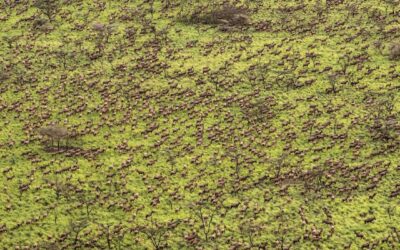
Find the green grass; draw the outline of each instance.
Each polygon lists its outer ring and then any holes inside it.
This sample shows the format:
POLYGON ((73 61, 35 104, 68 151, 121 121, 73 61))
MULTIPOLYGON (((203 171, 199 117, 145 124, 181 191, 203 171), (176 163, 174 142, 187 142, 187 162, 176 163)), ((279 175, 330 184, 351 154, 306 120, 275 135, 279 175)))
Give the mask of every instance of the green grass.
MULTIPOLYGON (((301 5, 296 1, 265 1, 249 3, 252 23, 244 31, 222 32, 215 26, 183 23, 179 17, 180 6, 184 1, 169 1, 178 4, 163 11, 161 1, 155 1, 153 19, 149 3, 140 4, 135 1, 71 1, 60 8, 49 32, 33 28, 34 20, 46 17, 30 3, 20 3, 11 8, 5 3, 1 4, 0 38, 18 36, 10 45, 3 39, 0 45, 0 160, 2 191, 0 195, 0 228, 0 246, 6 249, 148 249, 160 248, 173 249, 395 249, 400 247, 400 214, 398 197, 389 197, 399 186, 399 80, 400 63, 388 59, 389 45, 399 41, 399 34, 386 32, 398 26, 395 15, 385 12, 386 5, 381 0, 349 1, 326 8, 325 2, 308 1, 303 9, 286 14, 279 9, 301 5), (72 149, 59 151, 37 133, 37 128, 56 122, 81 135, 70 142, 79 154, 71 157, 72 149), (91 26, 96 23, 111 24, 116 28, 98 59, 90 59, 96 52, 96 35, 91 26), (371 128, 377 115, 396 124, 389 128, 392 139, 376 138, 371 128), (329 74, 342 72, 343 57, 347 54, 349 58, 347 72, 339 76, 336 93, 330 92, 329 74), (213 220, 204 232, 199 211, 213 220), (125 37, 125 28, 136 28, 135 40, 125 37), (260 21, 270 22, 270 29, 264 31, 256 29, 260 21), (157 32, 166 29, 165 35, 152 33, 145 22, 151 22, 157 32), (245 114, 260 116, 262 121, 248 122, 245 114), (377 21, 371 15, 373 9, 380 11, 383 21, 377 21), (247 110, 255 107, 256 102, 265 110, 258 114, 247 110), (358 11, 354 16, 349 15, 349 4, 355 4, 358 11), (392 110, 378 104, 379 100, 393 104, 392 110), (311 51, 317 55, 314 61, 306 57, 311 51), (375 41, 383 43, 382 51, 376 48, 375 41), (298 87, 285 85, 292 78, 298 87), (86 223, 80 228, 72 228, 79 221, 86 223), (316 13, 319 6, 323 8, 321 16, 316 13), (186 46, 192 41, 198 41, 193 47, 186 46), (369 56, 364 62, 356 58, 369 56), (279 167, 281 181, 276 179, 279 167), (20 188, 27 184, 28 188, 21 192, 20 188), (65 61, 60 53, 66 53, 65 61)), ((184 5, 184 15, 188 15, 206 0, 184 5)))

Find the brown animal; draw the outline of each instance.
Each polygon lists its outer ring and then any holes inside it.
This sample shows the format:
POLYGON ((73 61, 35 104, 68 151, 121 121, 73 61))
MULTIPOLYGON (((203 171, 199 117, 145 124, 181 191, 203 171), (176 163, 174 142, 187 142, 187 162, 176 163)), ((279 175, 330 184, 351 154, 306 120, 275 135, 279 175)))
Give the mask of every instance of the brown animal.
POLYGON ((55 125, 50 125, 52 126, 43 127, 38 130, 38 131, 40 135, 49 137, 51 140, 52 144, 52 146, 55 139, 57 142, 57 147, 59 150, 61 138, 62 139, 67 139, 66 144, 67 147, 68 143, 68 139, 69 135, 68 130, 64 127, 59 126, 55 125))

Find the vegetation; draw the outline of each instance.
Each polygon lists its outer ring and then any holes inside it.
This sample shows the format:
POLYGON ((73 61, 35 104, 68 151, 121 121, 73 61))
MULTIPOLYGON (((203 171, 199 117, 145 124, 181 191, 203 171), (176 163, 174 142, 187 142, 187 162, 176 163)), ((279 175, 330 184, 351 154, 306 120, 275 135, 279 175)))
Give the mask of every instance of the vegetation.
POLYGON ((63 138, 64 139, 68 138, 68 131, 66 128, 58 126, 50 126, 48 127, 43 127, 39 129, 39 134, 43 135, 41 136, 46 136, 50 138, 53 146, 54 139, 55 141, 56 139, 58 150, 60 147, 60 142, 63 138))
POLYGON ((152 0, 146 1, 6 0, 0 2, 0 177, 2 187, 0 198, 0 246, 5 249, 372 249, 400 249, 400 120, 399 1, 373 0, 252 1, 152 0))

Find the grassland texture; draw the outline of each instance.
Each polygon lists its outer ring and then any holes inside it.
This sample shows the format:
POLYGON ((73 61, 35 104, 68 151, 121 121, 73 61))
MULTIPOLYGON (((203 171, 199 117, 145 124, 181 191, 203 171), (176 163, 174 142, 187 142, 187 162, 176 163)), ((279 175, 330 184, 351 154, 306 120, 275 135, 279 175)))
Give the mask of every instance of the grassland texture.
POLYGON ((400 7, 397 1, 364 0, 308 1, 239 1, 235 2, 174 0, 157 1, 51 0, 8 0, 0 2, 0 183, 0 248, 5 249, 400 249, 400 116, 400 39, 400 7), (58 146, 38 133, 39 129, 55 122, 69 130, 70 138, 58 146))

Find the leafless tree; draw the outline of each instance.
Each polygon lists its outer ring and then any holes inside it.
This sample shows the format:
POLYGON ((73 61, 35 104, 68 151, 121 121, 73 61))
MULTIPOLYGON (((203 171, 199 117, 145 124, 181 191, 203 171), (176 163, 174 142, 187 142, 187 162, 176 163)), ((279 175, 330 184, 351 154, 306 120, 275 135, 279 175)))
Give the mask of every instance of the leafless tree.
POLYGON ((69 228, 70 230, 73 234, 73 240, 72 245, 75 247, 80 246, 78 245, 79 239, 79 234, 89 225, 87 221, 83 219, 76 219, 78 220, 71 219, 69 222, 69 228))
POLYGON ((201 225, 201 230, 204 236, 204 240, 208 243, 210 232, 211 234, 213 220, 216 213, 216 210, 211 206, 213 205, 206 203, 208 202, 198 202, 196 203, 195 203, 190 206, 196 218, 200 221, 201 225))

